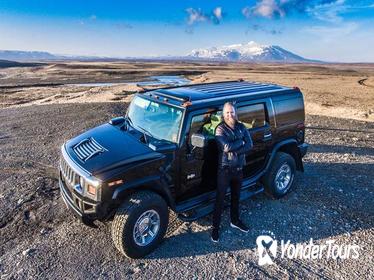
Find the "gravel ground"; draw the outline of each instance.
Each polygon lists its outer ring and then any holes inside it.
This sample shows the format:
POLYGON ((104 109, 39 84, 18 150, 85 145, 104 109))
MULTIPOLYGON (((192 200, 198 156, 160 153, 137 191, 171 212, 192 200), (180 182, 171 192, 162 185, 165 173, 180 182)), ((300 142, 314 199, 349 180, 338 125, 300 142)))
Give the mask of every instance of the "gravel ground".
POLYGON ((297 175, 295 189, 287 196, 279 200, 273 200, 262 194, 241 203, 242 219, 251 226, 251 231, 246 234, 230 229, 227 210, 224 214, 220 244, 213 244, 210 240, 211 216, 189 224, 177 220, 171 215, 172 228, 159 248, 145 259, 131 260, 120 255, 111 243, 110 224, 99 224, 97 229, 88 228, 76 220, 66 209, 60 196, 56 176, 60 144, 87 129, 122 114, 126 106, 119 103, 103 103, 99 104, 64 104, 0 109, 0 279, 51 278, 79 279, 94 278, 106 279, 143 278, 148 279, 161 278, 166 279, 185 278, 192 279, 219 278, 316 278, 374 279, 373 259, 374 245, 374 197, 373 193, 374 177, 374 123, 307 115, 307 140, 311 145, 309 153, 304 160, 306 173, 297 175), (273 265, 259 266, 256 245, 257 236, 269 232, 278 239, 307 244, 312 237, 316 245, 332 239, 338 244, 354 244, 360 246, 359 259, 347 259, 295 260, 276 258, 273 265))

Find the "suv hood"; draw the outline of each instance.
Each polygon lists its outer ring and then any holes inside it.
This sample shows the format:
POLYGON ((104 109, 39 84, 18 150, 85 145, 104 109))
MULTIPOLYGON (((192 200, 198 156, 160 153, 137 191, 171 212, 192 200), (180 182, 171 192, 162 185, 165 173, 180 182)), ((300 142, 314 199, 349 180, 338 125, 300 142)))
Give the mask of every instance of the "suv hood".
POLYGON ((138 140, 127 132, 109 124, 103 124, 84 133, 66 142, 65 149, 72 160, 92 175, 94 175, 108 171, 116 168, 121 167, 135 163, 164 158, 163 154, 156 152, 138 140))

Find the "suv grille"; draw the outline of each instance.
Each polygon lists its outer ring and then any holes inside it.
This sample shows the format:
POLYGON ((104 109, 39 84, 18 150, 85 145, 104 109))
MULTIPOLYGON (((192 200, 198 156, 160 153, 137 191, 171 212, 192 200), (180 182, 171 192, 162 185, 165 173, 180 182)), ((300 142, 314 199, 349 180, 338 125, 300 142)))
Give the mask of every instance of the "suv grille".
POLYGON ((96 155, 105 151, 107 150, 104 148, 97 142, 92 138, 89 138, 82 141, 73 147, 74 152, 75 152, 79 159, 83 160, 81 161, 86 161, 96 155))
POLYGON ((61 158, 61 162, 60 164, 61 168, 61 172, 65 180, 65 182, 73 186, 79 183, 79 175, 76 174, 71 167, 67 164, 63 158, 61 158))

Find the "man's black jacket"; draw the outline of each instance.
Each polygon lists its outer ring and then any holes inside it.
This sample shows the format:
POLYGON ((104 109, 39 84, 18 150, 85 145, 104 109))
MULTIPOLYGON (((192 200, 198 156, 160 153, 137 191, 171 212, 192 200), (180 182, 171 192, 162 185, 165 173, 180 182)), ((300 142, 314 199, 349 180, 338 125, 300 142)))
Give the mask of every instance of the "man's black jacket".
POLYGON ((220 168, 226 167, 235 168, 242 168, 245 164, 245 154, 249 152, 253 148, 253 143, 250 135, 246 127, 241 122, 236 122, 234 129, 230 128, 225 122, 221 122, 217 127, 215 133, 216 138, 220 152, 219 157, 219 161, 218 163, 220 168))

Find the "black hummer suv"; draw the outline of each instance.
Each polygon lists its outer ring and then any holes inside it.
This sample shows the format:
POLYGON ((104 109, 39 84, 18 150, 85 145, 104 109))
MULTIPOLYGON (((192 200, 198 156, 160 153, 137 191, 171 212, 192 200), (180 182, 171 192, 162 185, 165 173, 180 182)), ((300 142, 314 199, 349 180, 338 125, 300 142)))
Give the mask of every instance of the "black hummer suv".
POLYGON ((168 227, 169 209, 177 213, 180 219, 191 221, 208 214, 212 212, 217 178, 218 152, 214 137, 215 129, 220 122, 223 104, 229 100, 235 103, 239 120, 248 128, 254 143, 252 151, 246 155, 246 165, 243 169, 244 177, 241 193, 241 201, 263 191, 276 198, 283 197, 293 185, 296 170, 303 171, 302 157, 306 154, 307 146, 304 142, 304 106, 302 94, 298 88, 290 88, 271 84, 253 83, 240 80, 234 81, 199 84, 151 90, 136 94, 128 108, 126 116, 114 118, 107 123, 92 129, 66 142, 61 148, 60 178, 59 182, 62 196, 66 204, 84 223, 89 225, 96 220, 105 221, 112 220, 112 238, 117 249, 127 257, 138 258, 150 253, 161 242, 168 227))

